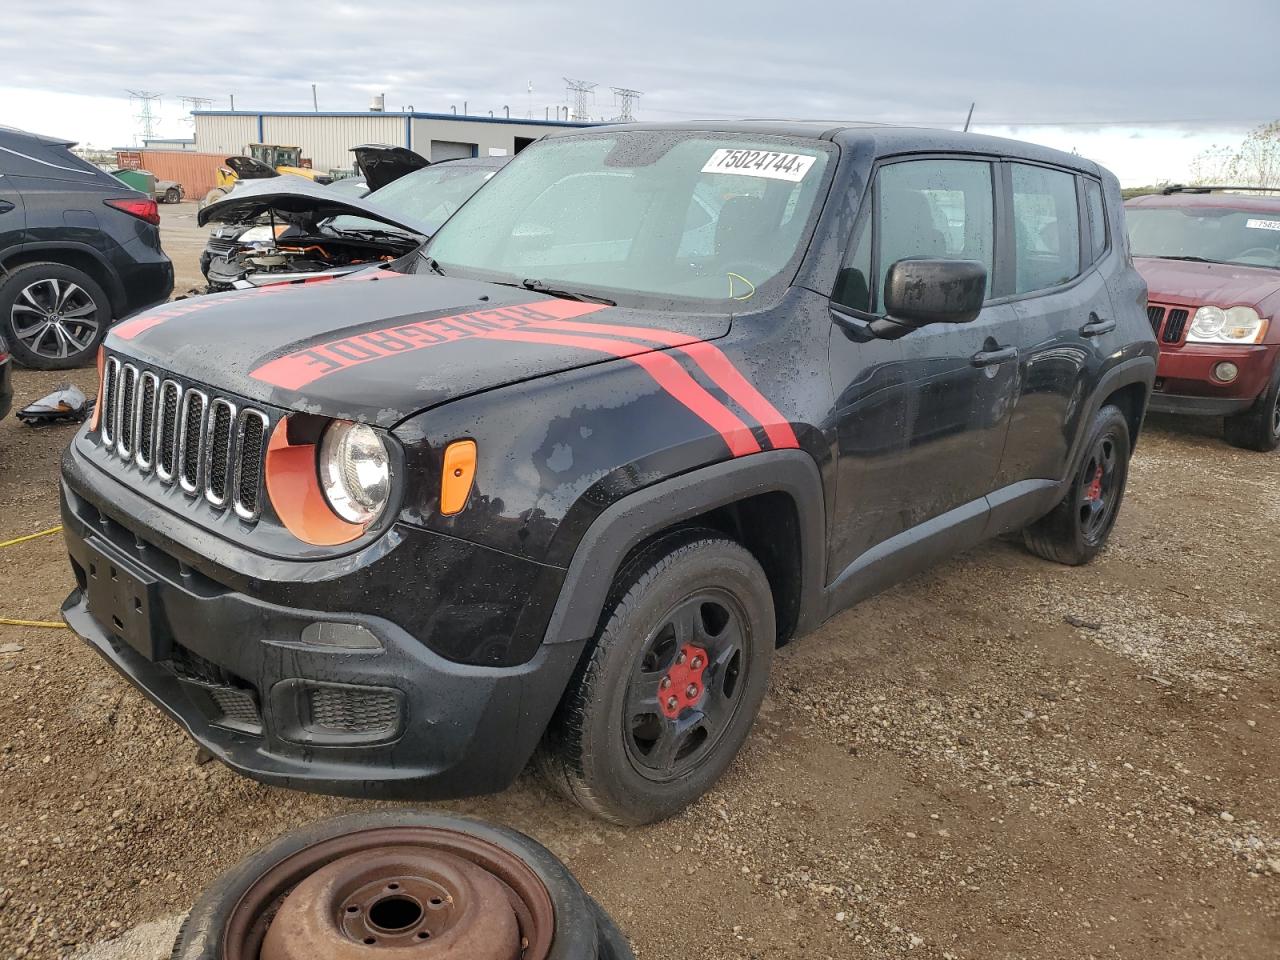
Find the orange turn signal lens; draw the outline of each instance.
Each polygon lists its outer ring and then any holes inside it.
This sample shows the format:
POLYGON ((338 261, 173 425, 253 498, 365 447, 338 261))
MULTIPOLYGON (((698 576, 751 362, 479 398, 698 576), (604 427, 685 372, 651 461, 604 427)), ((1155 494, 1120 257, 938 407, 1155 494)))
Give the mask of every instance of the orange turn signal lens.
POLYGON ((90 424, 90 431, 96 431, 99 425, 101 410, 104 403, 103 390, 104 383, 105 355, 104 347, 100 346, 97 352, 98 395, 95 401, 90 424))
POLYGON ((440 501, 440 512, 444 515, 452 515, 461 511, 465 505, 470 493, 474 480, 477 458, 477 446, 473 440, 460 440, 452 443, 446 448, 443 459, 440 501))

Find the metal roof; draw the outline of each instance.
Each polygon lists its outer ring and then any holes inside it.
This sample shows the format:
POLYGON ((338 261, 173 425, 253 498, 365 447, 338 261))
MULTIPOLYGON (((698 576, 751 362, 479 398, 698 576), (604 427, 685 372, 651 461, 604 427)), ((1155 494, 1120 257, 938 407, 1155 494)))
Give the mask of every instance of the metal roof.
POLYGON ((512 117, 498 117, 411 111, 317 111, 227 110, 192 110, 192 116, 258 117, 388 117, 463 122, 510 124, 525 126, 543 126, 553 128, 574 128, 598 126, 598 123, 590 122, 541 120, 512 117))

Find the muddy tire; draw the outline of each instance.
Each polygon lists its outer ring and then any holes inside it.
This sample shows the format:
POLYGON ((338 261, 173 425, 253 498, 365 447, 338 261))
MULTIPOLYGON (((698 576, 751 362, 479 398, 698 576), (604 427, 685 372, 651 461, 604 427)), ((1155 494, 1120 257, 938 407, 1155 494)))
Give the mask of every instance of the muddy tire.
POLYGON ((0 276, 0 331, 17 361, 27 367, 46 370, 70 369, 92 363, 110 324, 112 309, 107 295, 98 283, 81 270, 57 262, 34 262, 21 265, 0 276))
POLYGON ((1029 550, 1042 558, 1067 565, 1080 565, 1090 562, 1104 546, 1114 526, 1123 498, 1127 479, 1131 447, 1128 423, 1123 413, 1115 406, 1106 405, 1096 414, 1085 442, 1085 454, 1065 497, 1050 513, 1023 530, 1024 543, 1029 550))
MULTIPOLYGON (((520 933, 531 941, 524 955, 550 960, 634 960, 629 945, 607 914, 589 897, 566 867, 541 844, 516 831, 464 817, 400 809, 331 818, 288 833, 254 853, 211 883, 201 894, 181 928, 171 955, 172 960, 257 960, 272 923, 281 922, 286 902, 301 891, 307 878, 334 867, 354 851, 389 849, 401 852, 420 838, 441 842, 443 849, 488 868, 486 875, 500 877, 514 893, 525 895, 530 877, 544 890, 553 924, 545 936, 520 924, 520 933), (244 935, 246 904, 261 904, 244 935), (526 867, 524 879, 513 878, 510 859, 526 867)), ((385 956, 395 939, 370 946, 371 957, 385 956)), ((413 880, 397 872, 407 894, 413 880)), ((361 950, 360 940, 350 942, 349 949, 361 950)), ((411 941, 403 946, 413 953, 411 941)))
POLYGON ((543 774, 564 795, 594 815, 619 824, 644 824, 670 817, 704 794, 722 775, 744 743, 764 698, 776 637, 775 615, 769 581, 750 551, 712 531, 690 531, 644 552, 628 563, 615 582, 599 632, 575 674, 551 724, 537 759, 543 774))
POLYGON ((1280 448, 1280 364, 1278 364, 1270 385, 1250 410, 1238 415, 1226 418, 1224 422, 1224 437, 1232 446, 1263 452, 1270 452, 1280 448))

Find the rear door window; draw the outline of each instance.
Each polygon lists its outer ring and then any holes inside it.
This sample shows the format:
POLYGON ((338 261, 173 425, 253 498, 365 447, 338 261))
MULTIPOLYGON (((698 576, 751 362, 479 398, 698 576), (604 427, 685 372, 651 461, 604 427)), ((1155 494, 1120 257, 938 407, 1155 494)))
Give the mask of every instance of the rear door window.
POLYGON ((1014 163, 1010 165, 1011 175, 1015 262, 1015 293, 1022 294, 1047 289, 1070 281, 1080 273, 1080 219, 1074 175, 1048 168, 1014 163))

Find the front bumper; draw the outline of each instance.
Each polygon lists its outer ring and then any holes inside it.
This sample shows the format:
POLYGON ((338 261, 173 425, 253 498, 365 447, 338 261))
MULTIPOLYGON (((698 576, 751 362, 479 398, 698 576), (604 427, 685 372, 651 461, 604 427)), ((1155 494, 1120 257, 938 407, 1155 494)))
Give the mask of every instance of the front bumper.
POLYGON ((1248 410, 1267 387, 1280 354, 1280 345, 1266 344, 1245 346, 1184 344, 1176 347, 1162 346, 1158 363, 1156 386, 1148 407, 1155 412, 1213 416, 1228 416, 1248 410), (1221 362, 1232 362, 1240 371, 1233 381, 1225 384, 1214 379, 1213 371, 1221 362))
MULTIPOLYGON (((214 755, 242 774, 273 785, 341 795, 433 799, 493 792, 507 787, 527 763, 576 665, 583 642, 543 643, 527 663, 505 667, 467 665, 447 660, 390 620, 372 614, 310 609, 267 601, 262 590, 233 586, 202 571, 127 514, 117 514, 110 503, 87 498, 92 488, 63 482, 62 512, 66 541, 78 585, 62 608, 68 625, 214 755), (303 641, 303 632, 313 623, 355 625, 377 640, 380 649, 329 647, 303 641)), ((330 583, 333 593, 342 596, 342 583, 330 583)))

